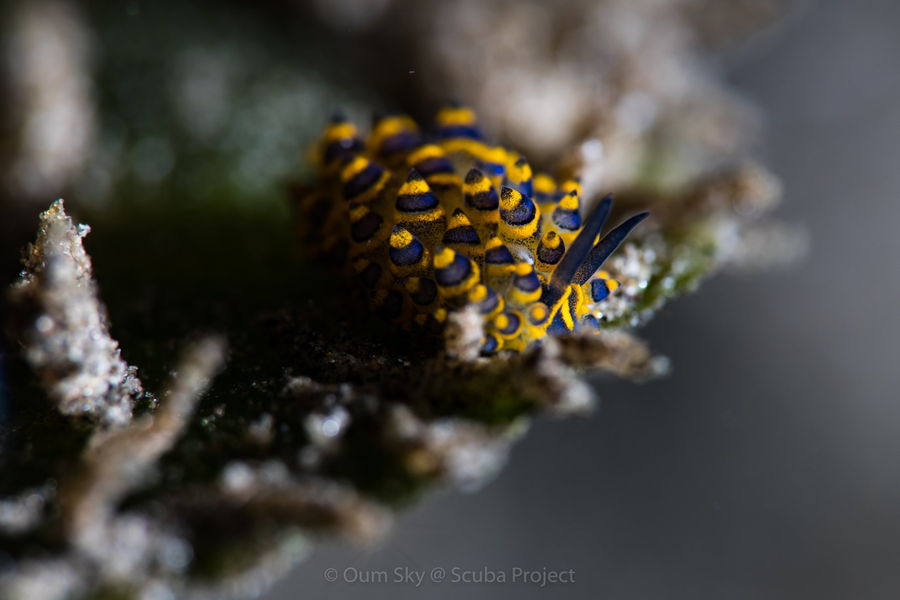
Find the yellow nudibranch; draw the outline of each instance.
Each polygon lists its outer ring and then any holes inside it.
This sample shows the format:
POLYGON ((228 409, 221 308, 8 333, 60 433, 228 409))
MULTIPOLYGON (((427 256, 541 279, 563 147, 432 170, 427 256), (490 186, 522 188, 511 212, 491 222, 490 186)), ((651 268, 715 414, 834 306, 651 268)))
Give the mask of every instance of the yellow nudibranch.
POLYGON ((441 326, 453 311, 472 305, 483 318, 482 354, 489 355, 502 350, 520 351, 548 335, 598 327, 603 301, 619 287, 601 267, 634 227, 647 216, 646 212, 632 216, 601 237, 600 233, 611 210, 612 196, 602 199, 588 216, 582 219, 579 181, 557 181, 547 174, 535 173, 523 155, 486 141, 471 109, 453 105, 438 112, 436 132, 428 136, 407 116, 388 116, 377 119, 367 140, 361 138, 356 126, 341 117, 334 117, 315 149, 316 184, 296 196, 298 231, 309 250, 334 257, 350 277, 356 279, 379 314, 405 328, 441 326))

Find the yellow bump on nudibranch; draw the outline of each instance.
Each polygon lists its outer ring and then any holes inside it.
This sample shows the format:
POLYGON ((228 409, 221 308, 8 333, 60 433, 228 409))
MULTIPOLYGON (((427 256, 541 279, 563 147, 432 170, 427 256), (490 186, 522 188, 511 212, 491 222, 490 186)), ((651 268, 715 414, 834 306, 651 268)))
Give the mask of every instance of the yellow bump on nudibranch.
POLYGON ((517 157, 515 161, 510 164, 507 169, 507 177, 515 184, 522 184, 526 182, 531 182, 533 175, 531 167, 523 157, 517 157))
POLYGON ((448 230, 451 229, 461 227, 471 227, 471 222, 463 211, 457 208, 452 215, 448 223, 448 230))
POLYGON ((561 197, 557 205, 554 209, 550 217, 552 225, 562 238, 567 245, 571 244, 577 236, 581 229, 582 223, 579 211, 579 198, 576 190, 572 189, 561 197))
MULTIPOLYGON (((486 177, 477 169, 472 169, 466 178, 464 186, 464 193, 467 195, 474 196, 480 194, 487 193, 493 190, 490 180, 486 177)), ((496 205, 491 208, 496 209, 496 205)))
POLYGON ((350 222, 353 223, 358 221, 371 212, 365 205, 360 204, 356 204, 351 207, 349 211, 350 222))
POLYGON ((521 339, 521 335, 525 327, 525 319, 523 314, 516 310, 505 310, 493 318, 491 322, 491 331, 503 340, 503 349, 521 350, 525 346, 525 341, 521 339))
POLYGON ((362 140, 358 138, 356 125, 349 122, 341 116, 335 116, 332 122, 325 129, 312 153, 314 160, 322 175, 329 176, 336 172, 341 167, 343 163, 359 153, 363 147, 362 140))
POLYGON ((463 186, 463 195, 465 207, 470 211, 475 222, 481 229, 483 233, 495 231, 499 220, 499 197, 489 178, 478 169, 473 168, 467 173, 463 186))
POLYGON ((477 148, 477 153, 473 155, 478 159, 488 163, 503 165, 507 162, 507 150, 501 146, 490 146, 486 144, 480 144, 477 148))
POLYGON ((543 246, 550 250, 557 250, 565 244, 562 239, 555 231, 549 230, 544 234, 542 238, 542 242, 543 246))
POLYGON ((619 282, 611 278, 608 272, 604 271, 598 271, 586 282, 581 287, 585 297, 585 301, 589 304, 595 305, 606 300, 619 286, 619 282))
POLYGON ((510 153, 510 162, 506 168, 506 175, 508 183, 527 196, 534 197, 533 184, 533 172, 530 165, 524 157, 515 155, 514 153, 510 153))
POLYGON ((572 211, 579 210, 579 199, 577 193, 573 192, 566 193, 560 200, 558 204, 558 208, 563 210, 572 211))
POLYGON ((501 146, 490 146, 479 141, 468 140, 471 142, 465 149, 471 156, 481 163, 491 183, 495 188, 499 189, 504 178, 503 174, 507 160, 507 150, 501 146))
POLYGON ((441 140, 440 144, 446 151, 449 154, 465 153, 472 157, 482 160, 481 157, 489 153, 488 148, 483 141, 465 137, 458 137, 441 140))
POLYGON ((535 302, 526 308, 526 334, 531 340, 538 339, 544 336, 550 323, 550 310, 548 306, 542 302, 535 302))
POLYGON ((342 170, 340 176, 343 197, 347 200, 359 203, 367 203, 374 199, 384 188, 390 178, 390 174, 382 167, 361 156, 355 156, 342 170))
POLYGON ((357 136, 358 130, 355 124, 344 121, 346 122, 332 123, 327 127, 322 137, 322 140, 327 143, 337 141, 344 139, 353 138, 357 136))
POLYGON ((488 319, 498 314, 504 309, 505 305, 504 299, 495 290, 484 284, 476 284, 468 293, 468 301, 476 305, 481 313, 488 319))
POLYGON ((435 186, 440 188, 453 187, 461 187, 462 179, 456 173, 453 165, 447 157, 446 151, 440 146, 433 144, 427 144, 410 153, 407 163, 418 170, 424 177, 430 186, 435 186))
POLYGON ((534 199, 537 203, 543 215, 550 215, 554 209, 557 201, 556 195, 557 189, 557 185, 554 179, 550 176, 544 173, 539 173, 534 175, 533 180, 533 185, 534 199))
POLYGON ((430 188, 425 179, 420 176, 414 176, 410 175, 407 179, 401 186, 398 192, 398 195, 417 195, 429 193, 431 192, 430 188))
POLYGON ((438 297, 438 293, 437 286, 433 279, 425 277, 409 277, 404 280, 403 285, 406 292, 419 311, 429 311, 433 306, 438 297))
POLYGON ((516 264, 511 286, 508 291, 509 300, 512 305, 521 306, 525 306, 538 300, 542 294, 542 289, 540 280, 535 271, 534 266, 528 263, 523 262, 516 264))
POLYGON ((404 115, 391 115, 383 118, 377 121, 368 139, 368 146, 371 152, 375 152, 379 151, 386 140, 390 137, 405 133, 417 134, 419 130, 418 126, 412 118, 404 115))
POLYGON ((425 274, 430 266, 430 257, 428 249, 418 238, 405 228, 399 225, 395 225, 391 232, 389 242, 388 257, 391 270, 397 277, 425 274))
POLYGON ((422 146, 410 153, 407 159, 408 166, 413 166, 427 159, 432 158, 445 157, 446 153, 444 149, 437 145, 433 144, 427 144, 422 146))
POLYGON ((446 172, 439 172, 427 176, 427 180, 429 184, 439 189, 452 188, 459 188, 462 184, 462 180, 460 176, 454 173, 446 172))
POLYGON ((442 239, 442 244, 473 259, 480 259, 484 251, 484 247, 476 230, 464 212, 460 209, 456 209, 450 217, 446 230, 442 239))
POLYGON ((487 287, 482 284, 477 284, 469 293, 469 300, 473 302, 480 302, 487 298, 487 287))
POLYGON ((500 211, 499 234, 505 239, 510 241, 521 242, 528 240, 537 234, 540 218, 540 210, 531 199, 513 188, 503 187, 500 197, 500 211))
POLYGON ((414 168, 398 191, 395 204, 394 222, 411 229, 417 234, 430 246, 432 242, 440 239, 445 218, 444 210, 438 198, 431 189, 426 181, 414 168))
POLYGON ((541 302, 537 302, 528 307, 527 315, 529 322, 536 324, 543 324, 548 320, 550 312, 546 304, 541 302))
POLYGON ((542 275, 550 275, 562 259, 565 253, 566 247, 562 239, 552 228, 544 233, 539 243, 535 253, 535 264, 537 269, 542 275))
POLYGON ((398 249, 408 246, 411 242, 412 244, 413 236, 407 229, 400 227, 396 227, 392 232, 390 239, 390 247, 398 249))
POLYGON ((544 194, 549 195, 556 192, 556 183, 552 177, 544 173, 539 173, 534 175, 533 182, 534 190, 536 194, 544 194))
POLYGON ((472 125, 476 123, 476 115, 472 109, 465 107, 455 107, 451 106, 440 109, 437 115, 437 122, 439 126, 460 125, 472 125))
POLYGON ((582 188, 579 180, 575 179, 568 179, 563 182, 560 186, 560 191, 564 194, 568 194, 574 192, 577 196, 581 196, 582 192, 582 188))
POLYGON ((341 170, 340 178, 342 183, 346 183, 355 176, 362 172, 369 163, 369 160, 361 156, 356 156, 341 170))
POLYGON ((434 259, 434 267, 440 269, 445 268, 452 264, 455 258, 456 253, 451 248, 443 248, 440 252, 435 254, 434 259))
POLYGON ((498 236, 491 236, 488 240, 485 246, 484 260, 485 274, 489 282, 494 282, 501 281, 514 272, 516 267, 515 259, 509 249, 498 236))
POLYGON ((387 240, 390 234, 388 227, 380 215, 370 210, 366 205, 351 203, 349 208, 350 234, 354 254, 372 251, 382 246, 383 242, 387 240))
POLYGON ((435 249, 433 261, 434 275, 441 295, 445 297, 454 297, 466 293, 480 281, 480 273, 478 265, 467 257, 447 247, 439 248, 435 249))
POLYGON ((440 143, 445 150, 450 153, 464 152, 473 156, 482 151, 484 145, 481 132, 478 126, 475 113, 470 108, 458 106, 448 106, 439 111, 436 119, 440 143))

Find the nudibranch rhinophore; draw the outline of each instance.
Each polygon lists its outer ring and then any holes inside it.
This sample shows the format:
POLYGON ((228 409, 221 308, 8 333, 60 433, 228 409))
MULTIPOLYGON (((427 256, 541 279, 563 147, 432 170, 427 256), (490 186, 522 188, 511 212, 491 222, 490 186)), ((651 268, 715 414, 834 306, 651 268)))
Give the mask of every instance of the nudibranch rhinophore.
POLYGON ((601 266, 648 213, 633 215, 601 237, 600 233, 613 205, 611 195, 600 201, 585 219, 581 214, 580 183, 575 179, 558 182, 548 175, 534 173, 526 159, 514 151, 486 142, 471 109, 452 105, 438 112, 436 133, 426 136, 410 117, 392 115, 378 118, 365 141, 354 124, 338 116, 328 125, 313 154, 317 169, 316 184, 297 194, 295 206, 299 233, 305 245, 317 254, 333 256, 351 278, 356 279, 379 314, 405 328, 442 326, 451 312, 472 305, 483 318, 482 354, 489 355, 503 350, 520 351, 548 335, 598 328, 603 303, 619 286, 601 266))

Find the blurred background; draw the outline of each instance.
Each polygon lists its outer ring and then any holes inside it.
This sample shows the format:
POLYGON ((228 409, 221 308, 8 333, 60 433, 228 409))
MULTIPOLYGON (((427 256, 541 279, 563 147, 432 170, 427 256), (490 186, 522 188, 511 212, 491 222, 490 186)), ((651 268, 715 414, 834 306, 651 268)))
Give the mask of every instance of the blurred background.
MULTIPOLYGON (((808 231, 812 247, 806 261, 787 269, 717 276, 694 295, 667 306, 641 334, 675 363, 671 377, 641 385, 597 378, 602 404, 590 419, 536 422, 496 481, 476 493, 436 493, 401 514, 389 540, 369 552, 328 543, 269 593, 268 598, 616 598, 896 598, 900 592, 900 375, 897 368, 900 294, 900 169, 895 168, 900 148, 900 6, 892 0, 779 2, 626 1, 519 3, 377 1, 80 3, 45 0, 8 3, 4 10, 3 110, 0 119, 0 275, 12 282, 21 245, 33 237, 37 213, 59 196, 96 230, 88 240, 114 324, 131 315, 134 277, 113 266, 116 249, 140 252, 144 244, 131 233, 172 222, 176 215, 228 214, 278 228, 285 216, 282 187, 287 178, 303 171, 301 155, 336 105, 365 122, 372 110, 401 109, 425 119, 450 96, 478 107, 488 129, 546 166, 581 139, 601 139, 604 161, 599 183, 609 190, 638 181, 666 187, 747 153, 757 156, 784 182, 782 217, 808 231), (575 583, 544 588, 525 585, 412 585, 327 583, 325 568, 375 570, 447 568, 575 570, 575 583)), ((133 331, 114 331, 127 349, 146 336, 153 321, 145 320, 133 331)))

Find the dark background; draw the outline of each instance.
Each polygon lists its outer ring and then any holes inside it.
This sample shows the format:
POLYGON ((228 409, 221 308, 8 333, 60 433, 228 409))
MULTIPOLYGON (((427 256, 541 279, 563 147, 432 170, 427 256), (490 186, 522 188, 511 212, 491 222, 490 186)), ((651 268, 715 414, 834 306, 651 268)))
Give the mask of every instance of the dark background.
POLYGON ((900 178, 900 5, 893 0, 840 1, 813 3, 728 64, 728 80, 761 108, 767 121, 760 154, 785 183, 784 218, 807 228, 813 244, 806 262, 786 270, 715 278, 697 294, 669 305, 643 333, 675 363, 671 377, 643 385, 599 380, 602 404, 592 419, 536 423, 498 479, 476 494, 438 493, 401 515, 390 539, 371 551, 327 545, 270 593, 269 598, 657 598, 885 598, 900 597, 900 423, 898 341, 900 178), (325 568, 375 570, 437 568, 509 570, 513 567, 575 570, 576 584, 541 589, 525 585, 350 585, 323 581, 325 568))

